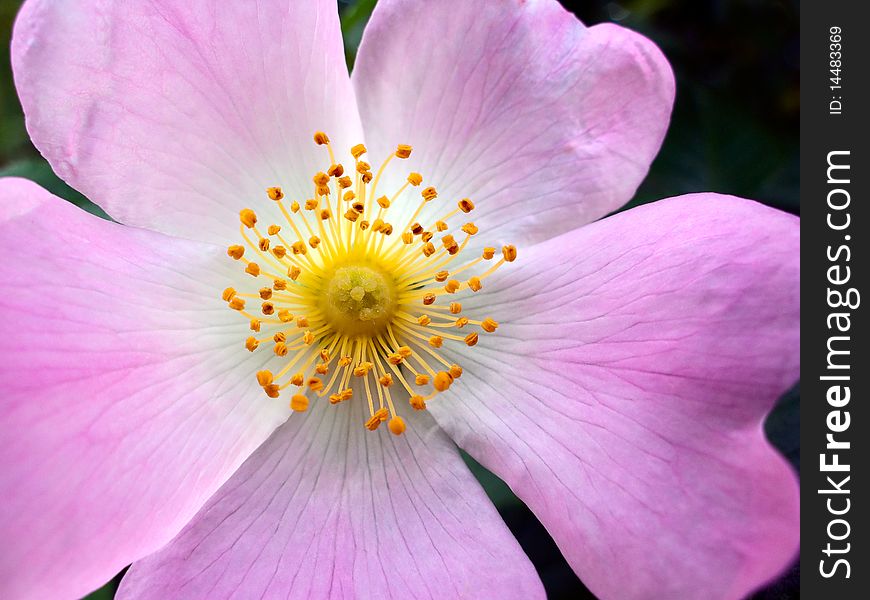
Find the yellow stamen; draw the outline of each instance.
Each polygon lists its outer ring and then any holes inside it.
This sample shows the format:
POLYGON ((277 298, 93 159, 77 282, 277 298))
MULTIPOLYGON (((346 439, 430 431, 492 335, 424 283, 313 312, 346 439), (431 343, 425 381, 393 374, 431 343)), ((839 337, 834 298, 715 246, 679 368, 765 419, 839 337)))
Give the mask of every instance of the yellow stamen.
POLYGON ((351 148, 352 168, 345 169, 325 132, 315 132, 313 141, 327 150, 328 160, 311 178, 303 197, 287 199, 281 187, 264 185, 268 201, 272 201, 286 221, 270 224, 261 233, 254 208, 243 208, 239 213, 241 244, 227 246, 227 256, 244 264, 244 271, 255 278, 264 277, 257 285, 240 288, 241 281, 222 290, 221 299, 248 320, 250 330, 263 337, 247 337, 244 347, 253 353, 261 344, 284 361, 279 371, 257 370, 256 379, 267 398, 278 398, 280 391, 292 385, 300 392, 291 396, 290 409, 301 412, 307 410, 310 401, 302 391, 335 405, 352 399, 351 378, 359 380, 370 414, 364 426, 373 431, 386 421, 390 432, 400 436, 407 428, 394 403, 397 394, 404 395, 413 410, 426 410, 426 402, 448 389, 462 374, 462 367, 445 359, 440 350, 445 344, 476 346, 480 333, 462 331, 470 322, 486 333, 494 333, 500 324, 490 317, 464 315, 462 301, 466 294, 481 291, 484 280, 504 264, 517 259, 515 246, 501 246, 501 258, 484 268, 480 261, 494 259, 496 247, 485 247, 481 254, 469 258, 462 253, 471 238, 483 230, 472 221, 450 227, 453 216, 474 211, 474 202, 464 197, 451 209, 429 216, 425 207, 439 196, 433 185, 419 189, 419 198, 407 192, 423 183, 422 175, 413 172, 396 188, 379 192, 383 173, 411 155, 413 147, 401 143, 374 169, 374 163, 360 159, 368 151, 362 143, 351 148), (246 298, 261 303, 262 317, 245 312, 246 298), (457 301, 445 302, 448 293, 457 301))

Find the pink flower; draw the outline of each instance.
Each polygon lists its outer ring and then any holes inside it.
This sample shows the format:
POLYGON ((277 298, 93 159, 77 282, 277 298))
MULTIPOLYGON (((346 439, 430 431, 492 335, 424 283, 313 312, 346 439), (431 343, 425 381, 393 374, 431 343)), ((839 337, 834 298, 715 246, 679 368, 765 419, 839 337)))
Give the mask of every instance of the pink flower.
POLYGON ((334 0, 222 2, 207 1, 27 0, 15 27, 14 74, 33 141, 60 175, 122 224, 95 219, 25 180, 2 181, 2 368, 0 582, 3 598, 77 597, 95 588, 132 561, 120 597, 541 598, 544 592, 534 569, 460 458, 453 441, 506 481, 543 522, 583 581, 602 598, 737 598, 779 574, 798 549, 796 476, 764 439, 761 423, 775 400, 798 377, 798 219, 750 201, 708 193, 668 199, 600 220, 630 199, 663 139, 674 95, 670 66, 649 40, 612 24, 585 28, 553 0, 498 2, 381 0, 368 26, 352 77, 347 76, 334 0), (345 189, 331 165, 340 162, 352 179, 345 189), (433 235, 431 254, 423 235, 410 233, 414 222, 433 235), (381 213, 374 179, 391 205, 381 213), (355 160, 347 150, 361 141, 368 149, 355 160), (259 277, 244 273, 248 259, 259 263, 259 277), (476 206, 468 215, 457 202, 466 197, 476 206))

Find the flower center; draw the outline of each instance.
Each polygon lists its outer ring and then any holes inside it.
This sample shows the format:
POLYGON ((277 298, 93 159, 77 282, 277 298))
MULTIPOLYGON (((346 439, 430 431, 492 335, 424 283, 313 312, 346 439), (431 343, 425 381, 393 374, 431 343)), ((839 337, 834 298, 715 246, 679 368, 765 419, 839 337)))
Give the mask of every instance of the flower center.
POLYGON ((396 297, 395 285, 387 275, 372 265, 359 264, 339 267, 334 271, 325 287, 322 302, 322 308, 327 322, 338 332, 348 335, 367 335, 372 336, 383 332, 393 317, 395 311, 396 297))
POLYGON ((447 220, 472 212, 474 205, 467 197, 426 226, 422 217, 425 208, 439 197, 435 187, 423 187, 416 207, 407 192, 422 185, 422 175, 412 172, 391 196, 377 194, 379 181, 391 160, 409 158, 412 147, 400 144, 373 175, 370 164, 361 159, 367 149, 360 143, 349 150, 355 161, 351 177, 336 159, 326 133, 316 132, 313 140, 328 151, 331 166, 313 176, 313 196, 287 202, 280 186, 265 190, 284 218, 282 224, 270 223, 261 231, 255 211, 247 208, 240 211, 240 234, 245 244, 228 246, 227 255, 245 265, 244 271, 260 284, 259 290, 247 292, 228 287, 221 293, 228 306, 248 319, 253 334, 245 340, 245 348, 252 353, 265 346, 284 361, 278 371, 262 370, 255 376, 268 397, 277 398, 289 387, 294 388, 289 405, 294 411, 306 411, 310 398, 326 397, 334 405, 352 399, 355 390, 364 392, 370 415, 364 426, 375 431, 386 420, 391 433, 401 434, 406 427, 394 404, 395 387, 403 388, 411 408, 424 411, 427 401, 449 388, 462 374, 462 367, 446 360, 438 351, 445 342, 475 347, 480 332, 494 333, 499 324, 489 316, 478 321, 463 314, 462 295, 481 291, 484 280, 505 263, 516 259, 516 248, 511 245, 501 247, 501 258, 488 266, 498 253, 495 247, 486 247, 475 258, 462 257, 471 237, 479 232, 473 221, 462 224, 454 235, 447 220), (258 314, 250 311, 247 303, 260 302, 258 314))

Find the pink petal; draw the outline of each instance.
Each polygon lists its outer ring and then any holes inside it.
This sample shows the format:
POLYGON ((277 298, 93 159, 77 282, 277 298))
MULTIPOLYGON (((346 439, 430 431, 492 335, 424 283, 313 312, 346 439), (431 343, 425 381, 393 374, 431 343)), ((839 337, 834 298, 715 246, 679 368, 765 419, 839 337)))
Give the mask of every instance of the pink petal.
POLYGON ((413 0, 380 0, 367 27, 352 77, 371 155, 384 155, 400 143, 412 144, 415 150, 399 175, 414 169, 439 190, 439 201, 431 203, 433 218, 455 207, 456 199, 470 197, 479 208, 471 215, 486 234, 497 228, 499 237, 526 244, 546 239, 594 220, 620 207, 632 197, 660 146, 668 122, 674 95, 673 73, 659 50, 648 39, 610 23, 587 28, 554 0, 495 2, 471 2, 467 0, 436 0, 422 4, 413 0))
POLYGON ((314 146, 312 136, 316 130, 326 130, 341 149, 361 140, 359 120, 345 62, 335 0, 216 2, 209 0, 130 2, 95 0, 27 0, 16 22, 12 52, 16 83, 32 139, 62 178, 101 206, 118 221, 195 239, 225 244, 236 232, 238 210, 247 206, 267 214, 274 209, 264 194, 267 187, 282 186, 289 197, 304 198, 313 193, 312 175, 329 164, 326 149, 314 146))
POLYGON ((240 464, 287 417, 285 404, 265 402, 253 376, 265 358, 244 351, 247 322, 225 307, 219 296, 230 279, 233 266, 221 249, 98 220, 25 180, 5 179, 0 182, 0 311, 0 411, 0 539, 5 541, 0 557, 0 598, 80 597, 105 582, 126 564, 156 550, 172 538, 240 464))
POLYGON ((491 316, 502 326, 465 356, 449 356, 466 368, 460 384, 429 405, 437 421, 469 453, 504 479, 542 520, 577 573, 593 592, 604 598, 740 598, 775 576, 794 558, 798 543, 798 492, 794 473, 764 439, 761 422, 779 395, 799 377, 799 226, 796 218, 749 201, 712 194, 696 194, 637 208, 522 251, 517 261, 492 278, 481 293, 463 301, 470 315, 491 316))
POLYGON ((307 414, 294 415, 246 463, 173 542, 158 553, 134 564, 122 583, 119 598, 381 598, 458 598, 485 597, 511 599, 543 598, 543 589, 534 569, 459 456, 455 447, 427 414, 414 413, 405 405, 407 432, 398 438, 384 428, 372 433, 362 426, 369 412, 358 388, 353 399, 334 407, 323 399, 313 400, 307 414))

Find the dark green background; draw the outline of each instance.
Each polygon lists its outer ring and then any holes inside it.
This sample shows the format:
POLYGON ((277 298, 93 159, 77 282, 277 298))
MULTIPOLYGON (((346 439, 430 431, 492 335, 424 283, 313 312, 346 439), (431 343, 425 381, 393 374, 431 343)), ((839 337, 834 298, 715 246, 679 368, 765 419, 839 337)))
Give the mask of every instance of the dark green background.
MULTIPOLYGON (((660 46, 674 67, 677 81, 677 95, 672 123, 662 149, 631 205, 689 192, 714 191, 745 196, 798 215, 799 65, 798 0, 767 1, 627 0, 620 2, 596 0, 580 3, 573 10, 587 25, 611 20, 648 36, 660 46)), ((0 176, 16 175, 32 179, 58 195, 103 217, 103 211, 60 181, 29 142, 11 76, 7 46, 19 0, 0 0, 0 31, 5 55, 0 66, 0 176)), ((583 598, 588 595, 540 523, 501 481, 468 458, 469 463, 539 571, 551 600, 583 598)), ((783 398, 766 425, 771 439, 797 468, 798 464, 799 391, 796 387, 783 398)), ((360 37, 376 0, 339 1, 348 62, 352 64, 360 37)), ((764 599, 798 598, 799 573, 796 567, 757 596, 764 599)), ((118 578, 89 597, 95 599, 112 598, 118 578)))

